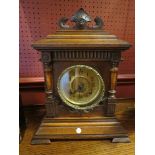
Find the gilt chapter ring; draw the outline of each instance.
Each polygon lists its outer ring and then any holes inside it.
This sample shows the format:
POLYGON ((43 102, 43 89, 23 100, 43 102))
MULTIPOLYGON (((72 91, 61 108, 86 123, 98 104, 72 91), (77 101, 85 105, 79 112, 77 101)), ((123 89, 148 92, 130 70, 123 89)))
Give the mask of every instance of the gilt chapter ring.
POLYGON ((75 109, 83 110, 90 109, 94 108, 96 106, 103 100, 105 89, 105 87, 103 79, 99 73, 98 72, 98 71, 93 68, 89 66, 83 65, 76 65, 69 67, 64 70, 60 75, 58 79, 57 86, 58 93, 62 101, 67 105, 75 109), (75 69, 76 68, 84 68, 90 70, 91 70, 99 81, 99 84, 100 92, 91 100, 90 101, 88 104, 80 105, 74 103, 74 101, 71 101, 66 98, 63 94, 62 89, 61 91, 60 84, 61 78, 62 78, 64 74, 73 69, 75 69))

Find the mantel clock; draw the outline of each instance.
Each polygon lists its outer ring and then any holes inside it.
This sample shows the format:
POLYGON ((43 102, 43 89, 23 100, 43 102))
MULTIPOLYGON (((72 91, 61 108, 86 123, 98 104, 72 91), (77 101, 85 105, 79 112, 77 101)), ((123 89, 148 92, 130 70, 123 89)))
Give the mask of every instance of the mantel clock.
POLYGON ((103 139, 107 138, 112 139, 112 142, 130 142, 126 132, 114 115, 115 111, 116 99, 115 95, 116 93, 116 85, 119 61, 121 61, 121 52, 127 50, 131 45, 127 42, 119 39, 114 35, 112 35, 102 30, 103 22, 101 18, 97 17, 94 19, 95 25, 91 27, 88 22, 91 22, 91 17, 81 8, 72 16, 70 20, 74 23, 73 26, 67 25, 69 19, 64 17, 60 19, 59 23, 60 29, 53 34, 49 35, 44 39, 37 41, 32 44, 33 48, 41 52, 42 57, 41 59, 43 64, 45 81, 46 104, 46 115, 43 119, 38 129, 34 135, 32 140, 32 144, 50 143, 51 141, 63 139, 103 139))

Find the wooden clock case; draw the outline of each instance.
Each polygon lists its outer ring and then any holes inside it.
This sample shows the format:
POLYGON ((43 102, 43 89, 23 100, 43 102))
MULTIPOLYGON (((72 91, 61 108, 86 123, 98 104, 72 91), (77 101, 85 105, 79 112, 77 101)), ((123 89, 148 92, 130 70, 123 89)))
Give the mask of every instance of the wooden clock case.
POLYGON ((96 25, 90 29, 86 24, 90 19, 82 18, 86 20, 84 23, 80 23, 77 19, 79 18, 79 14, 84 16, 86 13, 82 8, 72 17, 72 21, 77 24, 72 28, 65 24, 67 20, 66 18, 62 18, 59 23, 61 30, 55 32, 55 34, 49 35, 44 39, 37 41, 32 44, 33 48, 41 52, 42 57, 41 59, 43 64, 45 81, 46 104, 46 115, 43 119, 39 127, 34 135, 32 139, 32 144, 46 144, 51 143, 51 141, 63 139, 103 139, 108 138, 112 139, 112 142, 129 142, 129 139, 127 133, 121 125, 119 121, 114 116, 115 111, 116 99, 115 95, 116 91, 116 85, 118 69, 119 62, 121 61, 121 52, 128 49, 130 46, 128 42, 119 39, 115 36, 103 31, 101 28, 103 24, 102 20, 97 16, 96 25), (99 105, 92 109, 86 110, 85 111, 74 109, 67 106, 60 98, 57 89, 57 82, 58 78, 63 71, 67 68, 74 65, 81 65, 79 64, 90 66, 97 70, 100 74, 104 80, 105 86, 105 93, 103 101, 99 105), (75 22, 73 17, 77 17, 75 22))

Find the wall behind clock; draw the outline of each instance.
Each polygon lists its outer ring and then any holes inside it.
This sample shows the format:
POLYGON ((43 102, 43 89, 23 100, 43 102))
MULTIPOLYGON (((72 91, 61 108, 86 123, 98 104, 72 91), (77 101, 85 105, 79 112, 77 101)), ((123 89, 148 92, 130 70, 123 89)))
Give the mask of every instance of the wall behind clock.
MULTIPOLYGON (((57 22, 62 16, 70 17, 81 7, 94 18, 99 15, 104 21, 104 29, 107 31, 116 35, 120 38, 128 41, 133 45, 128 51, 123 54, 124 61, 120 65, 119 73, 121 78, 124 76, 127 80, 131 78, 133 81, 134 73, 134 59, 135 61, 134 55, 135 51, 134 36, 134 27, 135 23, 134 12, 135 7, 134 4, 134 0, 58 0, 20 0, 19 13, 20 39, 19 43, 20 43, 20 77, 22 82, 25 78, 24 85, 28 81, 27 83, 32 83, 37 81, 42 82, 38 80, 43 78, 43 72, 41 62, 37 61, 40 59, 40 53, 34 50, 31 46, 32 42, 39 39, 44 37, 48 34, 55 32, 58 28, 57 22)), ((130 85, 129 84, 126 86, 120 86, 116 89, 120 90, 117 95, 120 97, 134 97, 134 84, 130 85), (131 90, 129 92, 123 90, 131 90)))

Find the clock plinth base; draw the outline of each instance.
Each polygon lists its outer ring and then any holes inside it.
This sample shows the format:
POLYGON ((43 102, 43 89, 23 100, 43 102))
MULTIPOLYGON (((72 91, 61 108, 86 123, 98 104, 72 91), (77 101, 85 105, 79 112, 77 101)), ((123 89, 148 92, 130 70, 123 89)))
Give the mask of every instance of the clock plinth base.
POLYGON ((52 142, 50 141, 59 140, 64 140, 68 139, 72 140, 77 139, 112 139, 112 142, 130 142, 127 133, 118 120, 114 117, 97 117, 93 118, 85 117, 82 118, 78 117, 64 117, 58 118, 60 117, 54 118, 49 118, 45 117, 42 121, 39 128, 38 129, 33 137, 31 144, 49 144, 52 142))

